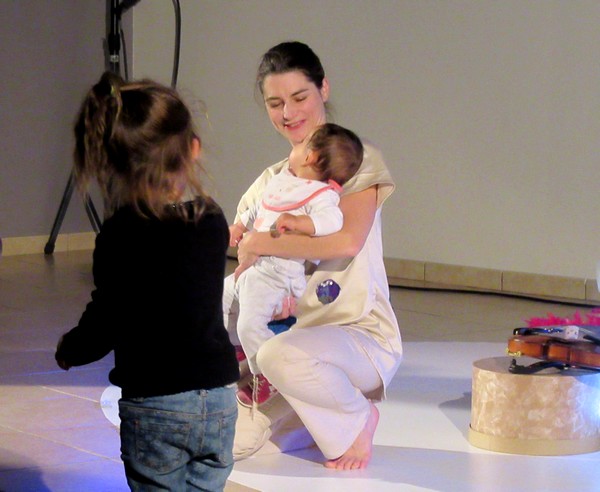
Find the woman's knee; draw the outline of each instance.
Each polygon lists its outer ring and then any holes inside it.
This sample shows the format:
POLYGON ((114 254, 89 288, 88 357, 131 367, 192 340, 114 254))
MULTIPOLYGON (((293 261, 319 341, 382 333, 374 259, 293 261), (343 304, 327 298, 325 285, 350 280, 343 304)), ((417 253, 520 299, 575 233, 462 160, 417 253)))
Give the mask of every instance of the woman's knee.
POLYGON ((286 332, 275 336, 263 344, 258 351, 256 360, 261 371, 264 375, 276 388, 280 390, 287 387, 291 384, 296 384, 299 375, 311 357, 308 353, 296 345, 296 340, 292 333, 286 332))
POLYGON ((263 343, 256 354, 256 361, 263 374, 269 379, 269 374, 276 373, 280 371, 284 361, 282 356, 285 350, 287 350, 284 343, 281 342, 281 337, 275 336, 263 343))

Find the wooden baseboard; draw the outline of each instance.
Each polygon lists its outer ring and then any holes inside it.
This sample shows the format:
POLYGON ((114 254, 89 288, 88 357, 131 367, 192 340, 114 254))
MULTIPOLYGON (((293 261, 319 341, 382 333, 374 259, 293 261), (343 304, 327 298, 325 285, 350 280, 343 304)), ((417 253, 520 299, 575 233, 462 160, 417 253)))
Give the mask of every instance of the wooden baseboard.
MULTIPOLYGON (((466 290, 485 292, 492 292, 529 297, 594 305, 600 305, 600 296, 596 279, 588 279, 497 270, 491 269, 391 258, 384 258, 390 286, 398 286, 466 290)), ((43 253, 49 236, 22 237, 6 238, 2 240, 2 255, 7 256, 43 253)), ((60 252, 93 249, 96 235, 94 232, 83 233, 59 234, 55 242, 55 252, 60 252)), ((228 255, 234 259, 236 253, 234 248, 229 248, 228 255)))
MULTIPOLYGON (((48 242, 50 236, 29 236, 25 237, 15 237, 2 239, 2 256, 11 256, 43 253, 48 242)), ((96 233, 92 232, 84 233, 58 234, 54 246, 54 252, 60 252, 91 249, 94 249, 96 233)))
POLYGON ((499 293, 544 299, 595 305, 600 304, 600 296, 596 279, 589 279, 498 270, 474 267, 453 265, 430 262, 386 258, 385 263, 389 281, 391 286, 412 286, 433 287, 499 293))

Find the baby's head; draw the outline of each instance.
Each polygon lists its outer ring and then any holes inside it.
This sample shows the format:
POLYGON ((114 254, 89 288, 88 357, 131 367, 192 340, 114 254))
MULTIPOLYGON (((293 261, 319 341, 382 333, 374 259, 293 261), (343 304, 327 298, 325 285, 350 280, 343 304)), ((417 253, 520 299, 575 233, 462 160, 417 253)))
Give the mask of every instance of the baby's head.
POLYGON ((327 123, 317 128, 310 138, 306 149, 314 154, 311 165, 319 175, 321 181, 333 180, 340 185, 345 184, 358 171, 363 159, 363 147, 362 143, 356 134, 349 130, 333 123, 327 123))

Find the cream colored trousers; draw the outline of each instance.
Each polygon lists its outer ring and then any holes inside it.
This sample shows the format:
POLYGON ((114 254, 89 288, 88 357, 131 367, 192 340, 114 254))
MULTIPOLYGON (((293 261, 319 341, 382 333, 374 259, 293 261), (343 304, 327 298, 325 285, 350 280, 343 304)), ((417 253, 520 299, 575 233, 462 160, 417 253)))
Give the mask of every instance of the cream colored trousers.
POLYGON ((320 327, 291 329, 270 339, 262 345, 257 354, 257 362, 263 373, 289 403, 300 418, 326 458, 335 459, 348 450, 366 423, 370 412, 370 405, 367 396, 381 388, 383 384, 381 378, 363 347, 370 345, 372 350, 378 350, 382 357, 392 357, 371 338, 356 330, 335 326, 320 327))

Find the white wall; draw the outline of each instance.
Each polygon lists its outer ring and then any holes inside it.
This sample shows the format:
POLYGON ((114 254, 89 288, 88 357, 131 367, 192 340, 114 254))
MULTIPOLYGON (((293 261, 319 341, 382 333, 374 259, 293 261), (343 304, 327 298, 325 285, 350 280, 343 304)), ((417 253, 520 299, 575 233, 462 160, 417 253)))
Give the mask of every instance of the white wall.
MULTIPOLYGON (((288 145, 274 132, 261 106, 254 99, 254 76, 261 53, 276 43, 293 38, 307 42, 320 55, 331 83, 336 122, 349 127, 381 146, 398 187, 384 209, 385 253, 389 257, 525 272, 593 278, 600 253, 600 220, 598 195, 600 178, 600 3, 596 0, 304 0, 182 0, 182 47, 178 87, 187 97, 202 98, 209 114, 202 126, 215 193, 231 221, 239 196, 263 168, 285 156, 288 145)), ((170 84, 173 54, 173 6, 169 1, 144 0, 134 8, 134 77, 148 76, 170 84)))

